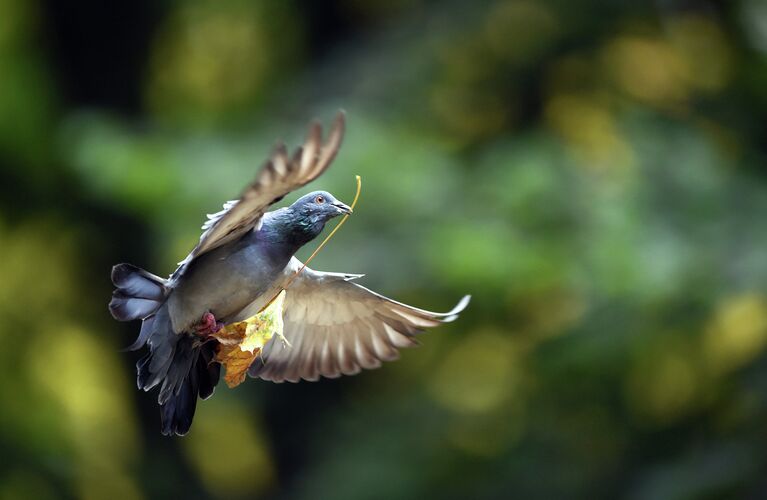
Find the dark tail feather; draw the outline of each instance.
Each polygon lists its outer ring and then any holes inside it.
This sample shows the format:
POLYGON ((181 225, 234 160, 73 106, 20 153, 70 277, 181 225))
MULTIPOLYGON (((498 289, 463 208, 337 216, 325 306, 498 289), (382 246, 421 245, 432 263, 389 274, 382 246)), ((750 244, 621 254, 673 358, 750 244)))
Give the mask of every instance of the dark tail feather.
POLYGON ((137 363, 137 384, 140 390, 148 391, 159 385, 158 402, 161 406, 162 430, 163 435, 184 435, 190 428, 195 411, 198 397, 205 399, 212 395, 218 382, 220 374, 220 365, 214 361, 214 343, 196 345, 193 336, 174 332, 165 300, 169 291, 164 280, 130 264, 117 264, 112 271, 112 280, 116 287, 109 305, 112 316, 121 321, 142 319, 142 326, 138 338, 127 350, 137 350, 146 345, 150 349, 137 363))
MULTIPOLYGON (((166 385, 166 380, 176 356, 177 345, 181 346, 179 360, 183 354, 187 340, 190 344, 189 349, 191 350, 191 338, 184 334, 176 334, 173 330, 167 307, 163 304, 154 316, 145 320, 139 337, 132 347, 139 348, 145 343, 149 348, 149 352, 137 362, 137 384, 140 390, 148 391, 160 384, 166 385), (147 330, 143 329, 146 324, 147 330)), ((174 371, 179 372, 182 367, 180 366, 174 371)))
POLYGON ((161 406, 162 435, 185 435, 190 429, 196 408, 198 396, 203 399, 211 396, 219 379, 220 365, 213 361, 213 343, 194 347, 192 337, 186 337, 178 343, 175 356, 161 390, 159 398, 161 406))
POLYGON ((152 315, 164 302, 167 292, 166 282, 161 278, 130 264, 118 264, 112 268, 112 281, 116 287, 109 305, 110 312, 114 318, 120 321, 129 321, 137 319, 145 319, 152 315))
POLYGON ((161 407, 162 435, 185 435, 190 429, 196 408, 197 402, 198 374, 197 370, 191 370, 182 381, 179 392, 171 395, 161 407))
POLYGON ((154 326, 155 316, 153 315, 148 317, 143 320, 139 335, 134 343, 124 349, 126 351, 135 351, 139 349, 145 345, 152 331, 154 326))
POLYGON ((184 435, 190 428, 195 411, 198 397, 205 399, 212 395, 218 382, 220 374, 220 364, 215 361, 215 343, 198 344, 196 338, 186 333, 176 334, 172 328, 167 306, 163 305, 154 316, 145 320, 139 339, 134 345, 140 346, 145 342, 150 350, 137 363, 137 384, 140 390, 148 391, 155 387, 160 386, 158 401, 161 407, 162 433, 166 435, 184 435))
POLYGON ((215 345, 208 344, 207 346, 203 346, 197 365, 199 386, 199 397, 204 400, 212 396, 220 377, 220 371, 221 365, 214 360, 215 354, 215 345))

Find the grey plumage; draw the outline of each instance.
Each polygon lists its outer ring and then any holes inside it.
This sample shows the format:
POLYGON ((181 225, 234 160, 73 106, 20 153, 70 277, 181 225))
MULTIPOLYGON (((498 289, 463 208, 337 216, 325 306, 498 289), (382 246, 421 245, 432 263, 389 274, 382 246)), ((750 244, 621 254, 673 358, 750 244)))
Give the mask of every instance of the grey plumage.
MULTIPOLYGON (((328 220, 351 210, 328 193, 320 191, 307 194, 288 207, 266 213, 267 208, 290 192, 312 181, 328 168, 340 146, 344 129, 344 115, 339 113, 325 143, 321 144, 321 128, 314 123, 303 147, 298 149, 290 159, 284 146, 278 146, 257 177, 238 200, 227 202, 221 212, 210 215, 198 244, 167 280, 125 263, 113 268, 112 279, 116 287, 109 308, 118 321, 143 320, 138 338, 128 349, 149 348, 137 365, 137 387, 146 391, 159 387, 163 434, 186 434, 191 424, 198 399, 212 396, 220 374, 220 366, 215 361, 215 341, 206 341, 193 333, 202 316, 210 311, 218 321, 226 323, 243 320, 257 312, 302 264, 293 256, 300 247, 320 234, 328 220)), ((294 346, 285 350, 272 339, 264 348, 262 359, 251 365, 250 376, 275 381, 317 380, 321 376, 334 377, 380 366, 381 361, 395 359, 399 348, 416 345, 414 336, 426 328, 452 321, 468 302, 467 296, 452 311, 442 314, 421 310, 387 299, 351 281, 360 276, 320 272, 307 268, 288 290, 284 309, 285 336, 294 346)))
POLYGON ((109 305, 112 314, 117 320, 126 321, 145 318, 157 309, 164 299, 167 292, 164 280, 135 266, 128 264, 119 264, 112 269, 112 281, 117 288, 113 293, 113 297, 109 305))

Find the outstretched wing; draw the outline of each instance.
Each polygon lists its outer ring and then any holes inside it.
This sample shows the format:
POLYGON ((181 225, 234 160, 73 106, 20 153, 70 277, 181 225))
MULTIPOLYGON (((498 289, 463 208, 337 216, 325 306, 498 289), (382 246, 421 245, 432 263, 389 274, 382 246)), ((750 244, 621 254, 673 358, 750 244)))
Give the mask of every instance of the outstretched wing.
MULTIPOLYGON (((418 345, 415 336, 426 328, 434 327, 454 320, 467 305, 470 297, 466 296, 448 313, 437 313, 415 308, 389 299, 353 282, 360 275, 318 272, 307 267, 288 289, 284 308, 284 336, 293 346, 285 348, 276 336, 265 346, 262 358, 256 360, 249 370, 249 375, 276 382, 305 380, 316 381, 322 376, 330 378, 358 373, 364 368, 370 369, 379 367, 382 361, 394 360, 399 356, 398 349, 418 345)), ((288 267, 288 274, 294 272, 301 264, 295 257, 288 267)))
POLYGON ((225 203, 222 211, 209 215, 198 244, 184 260, 180 262, 178 268, 171 277, 171 281, 177 280, 191 261, 203 254, 239 238, 259 224, 262 216, 272 204, 280 200, 287 194, 309 183, 321 175, 329 166, 339 150, 343 138, 345 126, 345 115, 341 110, 336 116, 326 141, 322 144, 322 127, 316 122, 312 123, 305 144, 289 156, 284 144, 278 144, 269 159, 258 173, 256 178, 245 190, 239 199, 225 203))

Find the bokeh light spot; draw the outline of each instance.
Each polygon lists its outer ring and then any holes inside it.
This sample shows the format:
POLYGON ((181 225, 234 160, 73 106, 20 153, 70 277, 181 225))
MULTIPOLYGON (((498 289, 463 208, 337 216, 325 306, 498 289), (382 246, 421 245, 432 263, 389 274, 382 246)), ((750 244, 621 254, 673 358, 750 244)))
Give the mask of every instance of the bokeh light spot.
POLYGON ((471 335, 451 349, 435 372, 429 386, 433 398, 447 409, 460 414, 486 414, 496 410, 516 396, 520 386, 520 360, 513 344, 509 339, 497 332, 484 331, 471 335))
POLYGON ((677 106, 685 102, 689 96, 689 68, 684 60, 667 41, 658 39, 625 35, 619 37, 606 46, 604 57, 604 63, 608 71, 612 73, 619 87, 631 96, 641 101, 655 105, 668 106, 677 106))
POLYGON ((639 352, 630 368, 627 390, 630 407, 639 418, 662 424, 676 420, 687 413, 693 405, 698 387, 698 378, 696 369, 689 356, 685 354, 684 348, 676 346, 672 341, 667 342, 659 341, 657 346, 639 352))
POLYGON ((219 394, 219 398, 206 403, 198 412, 195 418, 194 431, 185 438, 183 444, 188 458, 208 490, 219 497, 226 498, 262 494, 272 485, 275 479, 275 471, 265 438, 258 427, 258 423, 248 411, 236 402, 224 399, 219 394))
POLYGON ((731 297, 720 304, 714 316, 705 331, 704 338, 704 350, 705 358, 711 369, 723 372, 739 368, 761 354, 767 343, 767 304, 763 296, 753 293, 747 293, 742 295, 731 297))

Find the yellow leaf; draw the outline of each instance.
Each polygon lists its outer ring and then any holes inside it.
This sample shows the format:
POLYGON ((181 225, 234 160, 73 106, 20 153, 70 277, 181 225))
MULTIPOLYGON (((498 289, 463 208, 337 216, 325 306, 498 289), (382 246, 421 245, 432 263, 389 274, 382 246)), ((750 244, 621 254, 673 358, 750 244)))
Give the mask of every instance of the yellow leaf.
POLYGON ((216 354, 216 360, 224 366, 226 371, 224 379, 229 388, 235 387, 244 381, 249 367, 257 359, 266 343, 276 335, 285 343, 287 343, 283 336, 283 308, 286 291, 282 290, 269 305, 260 312, 243 321, 227 325, 212 336, 219 341, 216 354))

